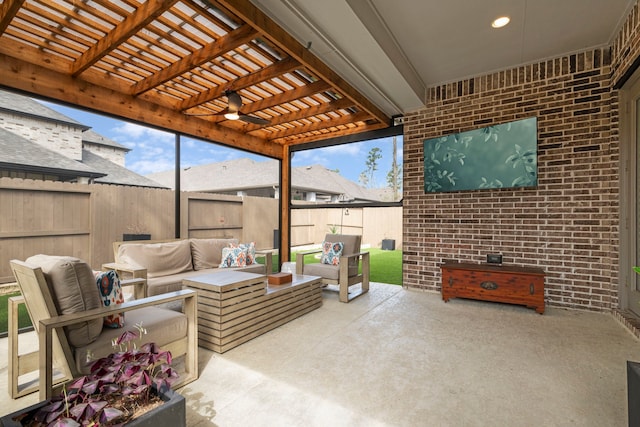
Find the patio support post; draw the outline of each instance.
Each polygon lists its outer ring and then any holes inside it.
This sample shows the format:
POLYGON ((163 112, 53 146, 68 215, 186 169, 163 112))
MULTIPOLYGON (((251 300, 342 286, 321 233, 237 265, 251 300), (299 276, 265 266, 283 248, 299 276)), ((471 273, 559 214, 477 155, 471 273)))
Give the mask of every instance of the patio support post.
POLYGON ((176 132, 175 137, 175 188, 174 192, 175 202, 175 232, 175 238, 181 238, 181 214, 180 216, 181 208, 180 203, 181 191, 181 187, 180 178, 181 174, 180 163, 181 141, 180 134, 176 132))
POLYGON ((280 204, 279 227, 280 232, 279 257, 279 263, 281 267, 283 262, 288 262, 290 253, 290 215, 291 171, 291 160, 289 146, 284 145, 282 159, 280 162, 281 167, 280 172, 280 189, 279 200, 280 204))

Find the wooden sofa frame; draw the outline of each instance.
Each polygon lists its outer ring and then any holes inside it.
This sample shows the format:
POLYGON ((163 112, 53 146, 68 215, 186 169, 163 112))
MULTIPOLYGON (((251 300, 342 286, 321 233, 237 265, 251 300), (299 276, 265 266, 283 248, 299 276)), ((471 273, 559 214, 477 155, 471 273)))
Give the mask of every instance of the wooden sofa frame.
MULTIPOLYGON (((138 278, 147 279, 147 269, 122 263, 114 262, 102 264, 102 270, 112 269, 110 270, 116 270, 121 277, 138 278)), ((114 261, 118 259, 118 254, 120 246, 124 244, 144 244, 167 243, 179 241, 184 239, 165 239, 161 240, 150 240, 128 241, 119 241, 113 242, 114 261)), ((256 250, 256 256, 265 256, 265 268, 266 274, 272 273, 273 263, 272 259, 273 255, 271 250, 256 250)), ((145 287, 145 297, 147 290, 145 287)))
MULTIPOLYGON (((197 313, 197 293, 190 290, 183 290, 136 300, 117 305, 58 316, 54 301, 41 268, 35 268, 19 260, 11 260, 10 265, 22 293, 22 297, 15 297, 10 304, 9 317, 9 372, 10 392, 13 398, 39 390, 41 400, 48 399, 68 380, 81 375, 77 370, 72 349, 62 329, 63 327, 103 317, 107 315, 178 301, 182 302, 183 312, 187 317, 188 331, 186 336, 163 346, 163 349, 170 351, 175 358, 185 355, 184 367, 185 372, 180 375, 179 382, 173 386, 178 387, 196 380, 198 376, 197 313), (33 325, 38 335, 39 351, 18 355, 17 307, 21 302, 26 304, 33 325), (39 376, 38 384, 21 389, 18 383, 18 376, 38 370, 39 376), (62 378, 54 379, 53 365, 62 371, 62 378)), ((135 296, 143 294, 146 283, 145 279, 123 280, 124 285, 136 286, 135 296)))

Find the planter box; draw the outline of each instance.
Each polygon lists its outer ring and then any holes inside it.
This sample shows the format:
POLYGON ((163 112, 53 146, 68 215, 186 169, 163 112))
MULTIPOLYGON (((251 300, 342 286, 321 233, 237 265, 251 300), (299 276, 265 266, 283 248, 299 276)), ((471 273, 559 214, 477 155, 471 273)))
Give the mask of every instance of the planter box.
MULTIPOLYGON (((173 427, 175 426, 182 427, 186 426, 186 409, 185 398, 172 390, 167 390, 160 393, 160 397, 166 402, 163 405, 151 410, 139 417, 132 420, 125 424, 126 426, 139 427, 173 427)), ((0 425, 4 427, 20 427, 22 424, 13 420, 13 418, 36 409, 45 405, 46 402, 40 402, 29 407, 4 416, 0 417, 0 425)))

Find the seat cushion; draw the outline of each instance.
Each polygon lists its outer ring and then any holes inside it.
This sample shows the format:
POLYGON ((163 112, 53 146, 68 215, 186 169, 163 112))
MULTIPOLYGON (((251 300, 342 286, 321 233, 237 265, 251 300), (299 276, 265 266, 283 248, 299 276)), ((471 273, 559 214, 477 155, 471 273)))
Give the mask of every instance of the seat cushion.
POLYGON ((147 334, 143 336, 142 341, 135 341, 137 345, 154 342, 161 348, 167 344, 186 336, 188 324, 187 317, 183 313, 156 307, 147 307, 126 312, 124 329, 111 329, 105 328, 95 341, 85 346, 75 349, 74 357, 78 371, 87 374, 93 361, 112 353, 120 350, 112 346, 112 340, 121 336, 124 331, 136 331, 135 324, 141 324, 147 330, 147 334))
POLYGON ((311 264, 305 264, 303 274, 306 275, 319 276, 326 279, 333 280, 338 280, 339 276, 340 267, 336 265, 332 265, 320 263, 313 263, 311 264))
POLYGON ((191 238, 190 241, 194 270, 201 270, 211 268, 217 268, 221 262, 222 258, 222 249, 231 245, 238 245, 238 239, 227 239, 217 238, 205 239, 191 238))
MULTIPOLYGON (((55 304, 58 314, 70 314, 103 307, 96 284, 93 271, 87 263, 77 258, 72 257, 44 255, 40 254, 28 258, 25 262, 30 265, 41 268, 55 304)), ((101 333, 103 324, 102 318, 65 327, 66 336, 71 346, 76 347, 87 345, 95 340, 101 333)))
POLYGON ((126 243, 119 246, 118 253, 118 262, 124 263, 145 268, 147 269, 147 277, 151 278, 170 275, 193 270, 191 254, 191 246, 189 240, 178 240, 178 241, 155 243, 126 243))

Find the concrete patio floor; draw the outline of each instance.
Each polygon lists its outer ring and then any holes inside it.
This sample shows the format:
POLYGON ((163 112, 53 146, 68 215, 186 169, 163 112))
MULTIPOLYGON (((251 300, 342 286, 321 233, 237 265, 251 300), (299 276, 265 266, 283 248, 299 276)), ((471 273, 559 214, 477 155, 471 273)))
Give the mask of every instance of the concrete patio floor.
MULTIPOLYGON (((337 292, 325 291, 321 308, 221 355, 200 348, 200 379, 179 390, 187 398, 188 426, 465 426, 627 426, 626 384, 626 360, 640 361, 640 341, 610 315, 547 307, 544 316, 524 307, 457 299, 444 304, 439 294, 405 290, 397 286, 374 283, 369 293, 348 304, 338 303, 337 292)), ((4 414, 37 402, 36 394, 12 401, 7 391, 7 339, 0 342, 0 413, 4 414)))

